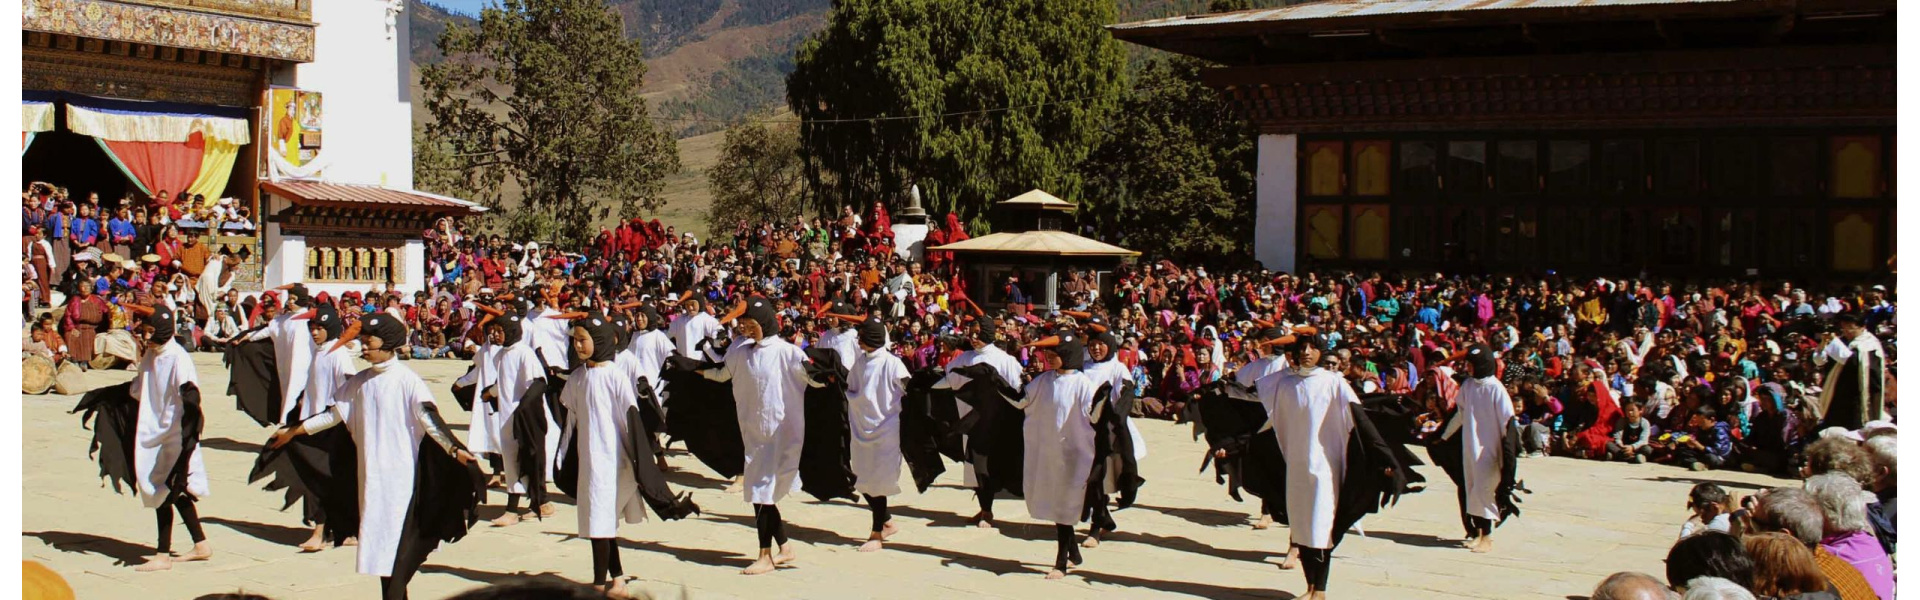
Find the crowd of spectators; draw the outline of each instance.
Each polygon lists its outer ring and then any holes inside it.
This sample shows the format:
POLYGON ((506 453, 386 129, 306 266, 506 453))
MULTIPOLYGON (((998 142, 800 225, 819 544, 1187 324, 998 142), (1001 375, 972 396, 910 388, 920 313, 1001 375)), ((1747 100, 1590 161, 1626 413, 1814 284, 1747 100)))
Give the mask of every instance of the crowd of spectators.
MULTIPOLYGON (((1452 412, 1454 386, 1445 358, 1470 344, 1485 343, 1500 356, 1499 376, 1515 400, 1525 453, 1709 469, 1739 469, 1793 477, 1843 471, 1863 488, 1891 494, 1892 456, 1859 450, 1874 459, 1834 458, 1814 407, 1833 365, 1846 355, 1844 335, 1873 334, 1896 356, 1892 294, 1880 285, 1846 285, 1812 291, 1785 281, 1491 276, 1315 270, 1294 274, 1154 260, 1105 273, 1071 272, 1059 277, 1058 309, 1102 314, 1121 344, 1117 358, 1132 370, 1138 416, 1179 420, 1202 391, 1251 360, 1259 321, 1318 326, 1327 342, 1325 366, 1345 374, 1361 394, 1403 394, 1427 410, 1430 424, 1452 412), (1835 321, 1858 323, 1857 333, 1838 331, 1835 321)), ((1042 337, 1058 314, 1039 304, 1038 282, 971 280, 953 257, 934 251, 913 262, 896 255, 888 213, 877 204, 865 215, 738 224, 709 242, 655 221, 623 221, 576 248, 478 233, 449 217, 425 232, 426 286, 410 295, 382 286, 316 299, 337 305, 346 318, 384 310, 411 325, 410 359, 466 358, 477 348, 475 297, 559 286, 563 306, 607 308, 638 301, 658 303, 661 314, 676 314, 698 297, 701 310, 721 314, 748 294, 761 294, 779 303, 783 335, 805 347, 833 322, 816 317, 823 306, 842 302, 889 322, 893 349, 913 370, 938 367, 959 352, 946 334, 975 318, 997 323, 1014 356, 1038 369, 1021 344, 1042 337), (980 306, 988 296, 1006 307, 991 313, 980 306)), ((188 348, 215 349, 278 314, 276 293, 253 295, 196 281, 215 258, 180 225, 200 218, 197 202, 156 204, 101 216, 96 199, 68 203, 57 190, 36 186, 26 194, 28 272, 23 281, 29 302, 45 306, 52 286, 67 298, 64 308, 33 323, 31 342, 51 357, 77 354, 72 333, 91 309, 104 313, 95 329, 124 328, 126 301, 203 307, 180 333, 188 348), (101 261, 102 248, 151 260, 101 261)), ((1756 534, 1712 551, 1798 557, 1775 538, 1756 534)), ((1823 544, 1857 524, 1847 512, 1821 532, 1754 526, 1823 544)), ((927 235, 937 243, 968 239, 964 224, 950 214, 927 235)), ((1737 574, 1719 576, 1764 596, 1788 588, 1737 574)), ((1704 516, 1699 531, 1723 531, 1737 511, 1704 516)), ((1870 451, 1879 429, 1838 439, 1870 451)), ((1887 415, 1898 402, 1888 360, 1887 415)), ((1743 506, 1740 519, 1766 512, 1743 506)))

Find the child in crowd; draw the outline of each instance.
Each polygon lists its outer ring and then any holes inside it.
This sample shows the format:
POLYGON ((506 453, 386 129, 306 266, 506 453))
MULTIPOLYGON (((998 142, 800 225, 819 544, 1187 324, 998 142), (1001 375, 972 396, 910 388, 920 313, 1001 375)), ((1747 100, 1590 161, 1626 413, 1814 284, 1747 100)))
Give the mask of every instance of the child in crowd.
POLYGON ((1623 408, 1623 412, 1613 432, 1613 439, 1608 444, 1608 460, 1628 462, 1634 464, 1640 464, 1652 455, 1653 449, 1650 445, 1654 431, 1652 425, 1645 417, 1643 404, 1638 401, 1629 401, 1623 408))
POLYGON ((1702 405, 1693 408, 1688 423, 1687 435, 1673 440, 1671 463, 1698 471, 1725 467, 1733 449, 1733 437, 1730 424, 1718 418, 1717 412, 1712 406, 1702 405))
POLYGON ((1730 512, 1728 506, 1729 494, 1720 486, 1710 483, 1701 483, 1693 487, 1689 494, 1688 508, 1694 514, 1682 525, 1679 537, 1683 539, 1693 534, 1709 531, 1730 532, 1730 512))

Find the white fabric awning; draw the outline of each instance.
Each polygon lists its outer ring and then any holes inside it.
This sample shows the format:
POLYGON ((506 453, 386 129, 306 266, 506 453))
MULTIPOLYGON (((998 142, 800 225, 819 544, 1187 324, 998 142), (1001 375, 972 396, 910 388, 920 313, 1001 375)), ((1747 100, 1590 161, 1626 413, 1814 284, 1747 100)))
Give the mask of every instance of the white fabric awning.
POLYGON ((111 141, 130 142, 186 142, 195 131, 201 133, 205 139, 222 141, 237 145, 244 145, 252 142, 249 124, 245 119, 195 114, 145 113, 87 108, 68 104, 67 109, 67 126, 72 132, 111 141))
POLYGON ((54 105, 48 102, 23 102, 22 107, 22 133, 33 133, 49 131, 53 130, 55 124, 54 105))

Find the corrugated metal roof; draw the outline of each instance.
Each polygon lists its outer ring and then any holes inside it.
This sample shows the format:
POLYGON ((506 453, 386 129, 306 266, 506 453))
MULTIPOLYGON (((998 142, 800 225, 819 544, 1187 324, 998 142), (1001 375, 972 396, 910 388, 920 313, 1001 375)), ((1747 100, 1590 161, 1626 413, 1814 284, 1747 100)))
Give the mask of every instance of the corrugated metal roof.
POLYGON ((1325 0, 1276 8, 1166 18, 1113 25, 1109 28, 1118 31, 1179 27, 1287 21, 1301 21, 1391 15, 1527 9, 1565 9, 1693 4, 1718 4, 1761 3, 1761 0, 1325 0))
POLYGON ((1122 257, 1137 256, 1137 252, 1070 233, 1049 230, 1012 233, 995 233, 928 249, 942 251, 1070 256, 1093 256, 1122 257))
POLYGON ((261 182, 262 188, 268 192, 298 200, 327 203, 380 205, 400 207, 414 207, 438 209, 458 209, 480 212, 487 209, 472 202, 415 190, 370 185, 288 180, 261 182))

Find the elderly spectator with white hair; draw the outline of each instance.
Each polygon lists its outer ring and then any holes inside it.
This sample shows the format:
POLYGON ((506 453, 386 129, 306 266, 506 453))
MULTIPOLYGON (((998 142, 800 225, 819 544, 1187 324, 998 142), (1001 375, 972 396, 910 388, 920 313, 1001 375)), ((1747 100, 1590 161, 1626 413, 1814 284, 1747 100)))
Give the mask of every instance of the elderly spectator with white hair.
POLYGON ((1870 459, 1875 477, 1870 487, 1876 499, 1867 506, 1867 516, 1883 549, 1890 557, 1895 556, 1897 537, 1897 492, 1896 465, 1898 448, 1897 435, 1884 434, 1871 437, 1863 445, 1870 459))
POLYGON ((1860 483, 1849 475, 1829 472, 1808 478, 1805 483, 1805 489, 1819 501, 1826 520, 1820 546, 1832 554, 1845 560, 1860 572, 1883 600, 1894 599, 1895 576, 1891 561, 1872 533, 1866 510, 1866 502, 1860 483))
POLYGON ((1756 596, 1752 592, 1736 583, 1726 579, 1717 577, 1700 577, 1689 582, 1684 600, 1756 600, 1756 596))
POLYGON ((1590 600, 1679 600, 1679 594, 1666 587, 1662 582, 1653 576, 1640 572, 1625 571, 1612 574, 1600 583, 1589 596, 1590 600))
POLYGON ((1880 596, 1858 569, 1820 545, 1826 528, 1826 517, 1818 500, 1806 490, 1785 487, 1764 490, 1752 498, 1755 503, 1748 515, 1735 521, 1740 525, 1737 531, 1746 533, 1765 532, 1781 532, 1789 534, 1813 551, 1815 565, 1843 600, 1874 600, 1880 596))

